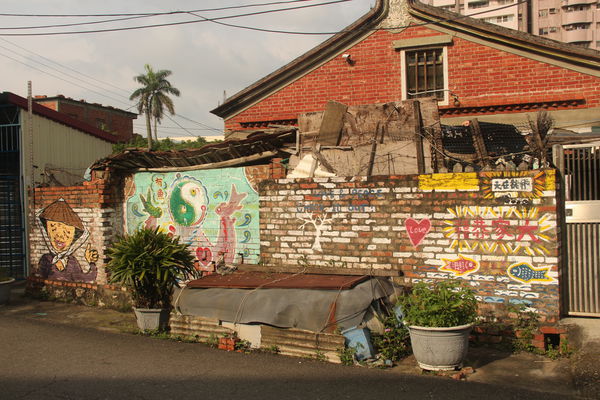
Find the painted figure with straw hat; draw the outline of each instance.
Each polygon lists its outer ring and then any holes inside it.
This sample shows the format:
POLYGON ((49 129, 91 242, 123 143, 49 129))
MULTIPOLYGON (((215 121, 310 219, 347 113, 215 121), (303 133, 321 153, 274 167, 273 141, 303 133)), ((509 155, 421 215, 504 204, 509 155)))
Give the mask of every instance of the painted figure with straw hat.
POLYGON ((37 215, 37 220, 50 253, 44 254, 38 262, 38 274, 44 278, 56 280, 80 282, 90 282, 95 281, 97 274, 96 263, 98 259, 98 252, 92 248, 89 242, 84 252, 86 262, 82 265, 73 254, 78 249, 89 239, 89 232, 85 227, 81 219, 73 210, 64 199, 59 199, 42 210, 37 215))

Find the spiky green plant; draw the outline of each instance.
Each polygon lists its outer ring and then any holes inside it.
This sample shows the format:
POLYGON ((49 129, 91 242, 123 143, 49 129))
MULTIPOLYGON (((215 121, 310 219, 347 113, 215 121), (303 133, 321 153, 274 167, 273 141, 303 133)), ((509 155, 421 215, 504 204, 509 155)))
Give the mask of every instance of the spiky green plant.
POLYGON ((431 287, 422 281, 415 285, 410 294, 400 300, 404 315, 405 324, 426 327, 450 327, 463 325, 475 322, 477 315, 477 302, 473 290, 456 280, 440 281, 431 287))
POLYGON ((108 257, 107 270, 109 274, 109 282, 123 285, 131 289, 134 306, 141 308, 168 308, 170 304, 170 298, 173 287, 183 278, 192 278, 198 276, 194 266, 194 259, 186 244, 179 243, 179 238, 170 236, 161 232, 157 229, 142 229, 130 235, 120 236, 107 250, 108 257))

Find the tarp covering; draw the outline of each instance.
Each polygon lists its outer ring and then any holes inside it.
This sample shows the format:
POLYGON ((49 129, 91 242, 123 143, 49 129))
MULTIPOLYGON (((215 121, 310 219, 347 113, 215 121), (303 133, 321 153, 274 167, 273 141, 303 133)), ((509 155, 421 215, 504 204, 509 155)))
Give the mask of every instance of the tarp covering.
POLYGON ((176 311, 183 314, 202 317, 237 323, 261 323, 283 328, 295 328, 321 332, 335 325, 342 329, 354 327, 361 323, 371 303, 375 300, 392 296, 394 289, 387 278, 370 278, 351 289, 345 290, 285 289, 268 289, 262 288, 252 289, 216 288, 201 289, 185 288, 174 293, 176 311))

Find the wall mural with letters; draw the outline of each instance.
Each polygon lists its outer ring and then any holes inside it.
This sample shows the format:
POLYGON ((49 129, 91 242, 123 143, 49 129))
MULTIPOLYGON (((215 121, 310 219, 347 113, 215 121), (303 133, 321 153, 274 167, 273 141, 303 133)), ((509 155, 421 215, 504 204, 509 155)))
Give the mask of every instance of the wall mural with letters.
POLYGON ((510 305, 516 305, 539 311, 550 320, 559 316, 558 271, 559 236, 557 226, 555 170, 534 170, 530 171, 492 171, 368 177, 335 177, 298 180, 289 179, 261 184, 261 258, 267 265, 298 265, 306 262, 315 267, 334 267, 371 270, 398 271, 398 281, 407 285, 444 279, 461 279, 474 288, 481 303, 493 307, 496 312, 510 305))

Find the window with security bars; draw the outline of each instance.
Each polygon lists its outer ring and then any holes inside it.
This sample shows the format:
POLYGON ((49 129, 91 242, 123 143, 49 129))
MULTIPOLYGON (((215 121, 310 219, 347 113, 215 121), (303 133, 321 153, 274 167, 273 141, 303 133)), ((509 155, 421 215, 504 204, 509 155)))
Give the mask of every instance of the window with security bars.
POLYGON ((435 97, 440 100, 444 99, 444 78, 443 49, 426 49, 411 51, 406 51, 406 85, 408 98, 429 97, 435 97))

